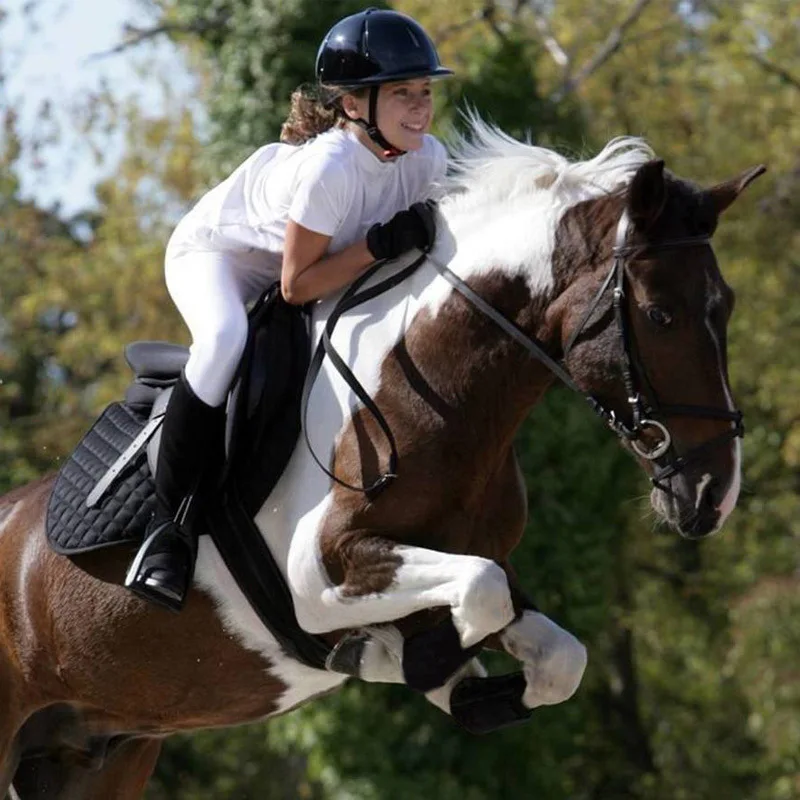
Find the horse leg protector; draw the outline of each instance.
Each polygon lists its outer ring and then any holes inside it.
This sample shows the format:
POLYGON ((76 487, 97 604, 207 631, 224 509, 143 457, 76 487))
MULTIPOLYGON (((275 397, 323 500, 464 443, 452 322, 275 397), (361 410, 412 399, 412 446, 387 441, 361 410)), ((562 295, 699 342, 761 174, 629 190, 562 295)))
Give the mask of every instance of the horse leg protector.
POLYGON ((331 651, 326 660, 326 668, 330 671, 336 672, 360 678, 362 659, 366 645, 370 639, 370 634, 364 631, 352 631, 343 636, 331 651))
POLYGON ((451 715, 458 724, 473 734, 483 734, 527 721, 533 712, 522 703, 522 697, 526 687, 526 681, 522 671, 505 675, 481 678, 465 678, 454 687, 450 700, 451 715))
POLYGON ((476 644, 466 649, 462 648, 457 630, 450 615, 447 619, 435 627, 408 638, 404 641, 402 664, 405 682, 409 687, 424 693, 443 686, 457 670, 479 653, 482 644, 476 644))

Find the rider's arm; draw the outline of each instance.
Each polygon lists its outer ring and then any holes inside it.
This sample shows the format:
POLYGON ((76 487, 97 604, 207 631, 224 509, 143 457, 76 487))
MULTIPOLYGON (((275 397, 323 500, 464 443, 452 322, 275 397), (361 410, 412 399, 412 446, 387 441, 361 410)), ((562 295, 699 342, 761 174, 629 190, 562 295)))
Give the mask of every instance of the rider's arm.
POLYGON ((332 237, 311 230, 289 219, 286 227, 281 276, 281 289, 284 299, 291 304, 300 305, 327 295, 348 285, 363 272, 366 267, 375 260, 367 247, 366 240, 361 240, 334 254, 325 255, 332 237))

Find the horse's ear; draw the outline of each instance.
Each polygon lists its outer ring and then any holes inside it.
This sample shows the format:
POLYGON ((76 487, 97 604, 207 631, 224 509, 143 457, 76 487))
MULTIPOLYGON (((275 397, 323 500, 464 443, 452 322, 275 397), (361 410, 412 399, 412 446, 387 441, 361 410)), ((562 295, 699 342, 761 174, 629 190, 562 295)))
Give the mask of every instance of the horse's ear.
POLYGON ((664 175, 664 160, 650 160, 639 168, 632 179, 628 192, 628 211, 631 219, 638 228, 645 230, 649 229, 655 222, 663 211, 666 202, 667 194, 664 175))
POLYGON ((718 215, 725 211, 737 198, 742 191, 753 181, 766 171, 766 165, 758 165, 745 171, 738 176, 730 180, 715 186, 707 190, 706 193, 712 200, 718 215))

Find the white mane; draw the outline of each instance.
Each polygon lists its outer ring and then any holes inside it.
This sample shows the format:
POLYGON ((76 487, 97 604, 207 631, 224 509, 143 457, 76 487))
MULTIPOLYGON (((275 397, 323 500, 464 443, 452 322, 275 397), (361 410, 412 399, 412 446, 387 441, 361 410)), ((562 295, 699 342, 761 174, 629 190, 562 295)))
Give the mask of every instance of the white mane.
MULTIPOLYGON (((450 173, 445 181, 439 209, 442 218, 432 256, 464 278, 499 269, 510 275, 522 275, 534 294, 548 292, 553 286, 552 261, 558 225, 565 212, 579 202, 595 198, 625 187, 639 167, 655 156, 644 140, 632 136, 613 139, 596 157, 583 161, 572 161, 551 150, 514 139, 496 127, 483 121, 475 112, 468 112, 468 133, 451 143, 450 173)), ((446 290, 437 289, 429 294, 434 309, 446 298, 446 290)))
POLYGON ((496 202, 504 202, 521 197, 530 197, 546 193, 552 203, 566 206, 610 192, 625 185, 640 166, 655 157, 651 148, 643 139, 635 137, 618 137, 609 142, 597 156, 585 161, 571 161, 554 151, 516 140, 495 126, 484 121, 474 112, 468 112, 469 132, 451 142, 451 172, 444 187, 449 196, 445 202, 452 205, 454 211, 464 211, 496 202))

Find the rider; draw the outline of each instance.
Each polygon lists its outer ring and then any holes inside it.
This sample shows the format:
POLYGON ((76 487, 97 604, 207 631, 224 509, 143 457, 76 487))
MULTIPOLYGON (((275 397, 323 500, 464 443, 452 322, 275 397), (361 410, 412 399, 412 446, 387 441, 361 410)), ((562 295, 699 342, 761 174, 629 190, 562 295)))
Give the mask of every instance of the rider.
POLYGON ((170 398, 164 419, 155 481, 158 504, 145 541, 130 567, 124 584, 140 596, 177 612, 181 609, 194 572, 197 542, 182 523, 190 498, 214 452, 220 452, 224 435, 224 403, 247 340, 246 305, 279 278, 283 297, 291 304, 304 304, 346 287, 376 259, 393 258, 412 249, 429 249, 435 233, 431 208, 425 204, 444 175, 447 155, 441 143, 428 133, 432 117, 431 80, 453 74, 441 65, 433 42, 417 22, 397 11, 370 9, 341 19, 326 35, 316 55, 316 87, 301 87, 293 93, 291 110, 278 143, 261 147, 220 184, 207 193, 179 223, 168 244, 165 261, 166 285, 192 336, 191 354, 170 398))

